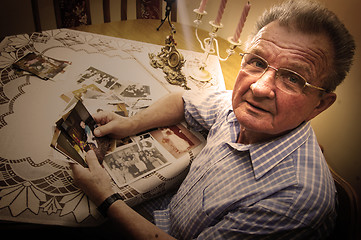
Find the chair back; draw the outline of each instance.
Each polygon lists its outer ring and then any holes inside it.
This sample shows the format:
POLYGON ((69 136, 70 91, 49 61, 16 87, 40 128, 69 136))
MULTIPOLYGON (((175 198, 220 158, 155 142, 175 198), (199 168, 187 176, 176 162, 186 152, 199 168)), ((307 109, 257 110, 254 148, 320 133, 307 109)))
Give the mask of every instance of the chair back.
POLYGON ((329 239, 333 239, 352 240, 357 239, 357 232, 359 227, 357 223, 358 221, 358 204, 357 195, 355 191, 351 185, 330 167, 329 167, 333 177, 336 186, 338 199, 338 203, 336 207, 337 212, 337 216, 335 228, 329 239))
MULTIPOLYGON (((90 6, 90 0, 53 0, 53 4, 57 28, 69 28, 81 25, 88 25, 92 24, 90 6)), ((152 19, 161 19, 163 8, 162 0, 136 0, 136 17, 139 19, 145 18, 152 19)), ((31 2, 35 31, 40 32, 42 31, 41 22, 39 11, 39 0, 31 0, 31 2)), ((104 23, 111 22, 110 0, 102 0, 104 23)), ((127 20, 128 0, 120 0, 120 20, 127 20)), ((170 17, 172 22, 177 22, 177 1, 173 0, 170 17)))
POLYGON ((67 28, 76 27, 80 25, 90 25, 91 23, 90 5, 89 0, 53 0, 56 20, 57 28, 67 28))

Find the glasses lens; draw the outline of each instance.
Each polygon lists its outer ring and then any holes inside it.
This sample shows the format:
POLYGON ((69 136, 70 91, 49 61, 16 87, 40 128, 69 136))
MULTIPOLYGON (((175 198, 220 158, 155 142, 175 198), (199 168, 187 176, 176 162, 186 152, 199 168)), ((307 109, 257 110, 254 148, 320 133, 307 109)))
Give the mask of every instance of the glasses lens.
POLYGON ((246 53, 243 57, 241 66, 244 72, 254 76, 259 76, 263 74, 267 69, 268 68, 268 64, 267 61, 256 55, 250 53, 246 53))
POLYGON ((305 84, 305 81, 303 77, 297 73, 287 69, 280 68, 278 71, 276 81, 276 86, 283 91, 290 93, 298 94, 302 92, 305 84))
MULTIPOLYGON (((292 94, 298 94, 302 93, 304 87, 307 81, 298 73, 288 69, 282 68, 277 69, 273 67, 270 67, 277 72, 276 77, 275 83, 276 87, 285 92, 292 94)), ((256 77, 260 77, 268 70, 269 66, 267 61, 261 57, 255 54, 249 53, 244 53, 241 65, 241 69, 248 74, 256 77)))

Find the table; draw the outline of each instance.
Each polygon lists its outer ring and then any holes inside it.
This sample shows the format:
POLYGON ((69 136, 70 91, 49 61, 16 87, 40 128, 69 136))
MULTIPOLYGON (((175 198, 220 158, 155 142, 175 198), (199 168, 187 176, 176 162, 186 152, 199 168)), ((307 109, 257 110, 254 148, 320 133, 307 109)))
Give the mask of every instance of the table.
MULTIPOLYGON (((84 25, 73 28, 77 30, 100 34, 110 36, 123 38, 150 43, 161 45, 165 44, 164 43, 165 36, 169 35, 169 26, 164 24, 157 33, 156 29, 159 25, 159 20, 143 19, 138 19, 136 20, 131 20, 98 24, 94 25, 84 25), (137 32, 133 30, 137 28, 137 32)), ((177 47, 180 49, 185 49, 193 51, 202 52, 202 51, 194 33, 196 29, 192 26, 186 25, 175 22, 174 24, 176 31, 175 38, 177 42, 177 47)), ((225 83, 226 89, 231 90, 233 89, 234 83, 239 70, 241 58, 238 54, 242 51, 236 47, 236 54, 231 57, 225 62, 220 62, 225 83)), ((229 46, 229 42, 222 38, 218 37, 217 38, 219 42, 220 53, 222 57, 226 57, 226 50, 229 46)), ((209 36, 209 32, 200 29, 198 32, 201 40, 209 36)))
MULTIPOLYGON (((87 26, 77 28, 89 33, 66 29, 56 29, 30 35, 21 35, 6 37, 0 44, 0 84, 0 220, 69 226, 94 226, 104 221, 91 201, 78 189, 73 185, 71 173, 68 164, 57 156, 49 146, 53 132, 52 127, 66 105, 59 95, 79 88, 77 81, 80 75, 90 66, 100 69, 124 81, 133 82, 133 78, 146 80, 151 89, 164 89, 153 96, 155 100, 168 92, 180 90, 178 86, 168 85, 161 70, 152 68, 149 64, 148 52, 156 53, 160 51, 161 46, 131 40, 142 40, 155 43, 162 44, 169 31, 164 28, 159 32, 155 31, 158 21, 128 21, 101 25, 87 26), (11 66, 13 62, 31 50, 61 60, 68 60, 72 62, 65 72, 56 76, 53 80, 45 81, 32 75, 15 72, 11 66), (112 37, 90 33, 95 32, 112 36, 112 37), (129 36, 130 40, 115 38, 129 36), (154 32, 150 30, 154 27, 154 32)), ((219 63, 215 56, 210 56, 208 64, 213 73, 213 78, 210 82, 204 83, 189 80, 189 86, 194 89, 224 89, 223 80, 219 63)), ((152 192, 143 193, 131 186, 126 186, 121 189, 122 194, 128 198, 130 205, 152 194, 152 192)), ((180 37, 185 33, 180 29, 182 25, 176 24, 178 47, 188 46, 190 50, 194 49, 191 43, 180 37)), ((186 60, 190 64, 203 54, 190 51, 181 50, 186 60)), ((173 178, 164 174, 158 174, 157 178, 164 182, 162 187, 166 186, 173 178)))

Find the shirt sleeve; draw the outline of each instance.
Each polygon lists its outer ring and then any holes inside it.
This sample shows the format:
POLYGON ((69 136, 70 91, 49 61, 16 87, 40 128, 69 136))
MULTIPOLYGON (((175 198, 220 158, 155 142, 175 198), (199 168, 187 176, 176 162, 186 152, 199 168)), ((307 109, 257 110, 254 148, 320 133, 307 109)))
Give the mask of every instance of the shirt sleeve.
POLYGON ((221 111, 227 106, 231 106, 231 91, 206 92, 198 91, 188 91, 183 95, 185 118, 190 127, 197 131, 209 130, 215 122, 221 111))

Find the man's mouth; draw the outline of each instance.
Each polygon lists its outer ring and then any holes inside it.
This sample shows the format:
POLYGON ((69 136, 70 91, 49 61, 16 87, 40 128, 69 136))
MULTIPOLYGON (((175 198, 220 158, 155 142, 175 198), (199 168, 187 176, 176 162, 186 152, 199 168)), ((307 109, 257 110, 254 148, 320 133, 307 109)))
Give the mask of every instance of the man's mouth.
POLYGON ((248 101, 246 101, 251 107, 257 110, 264 112, 269 112, 269 111, 265 109, 254 103, 252 103, 248 101))

